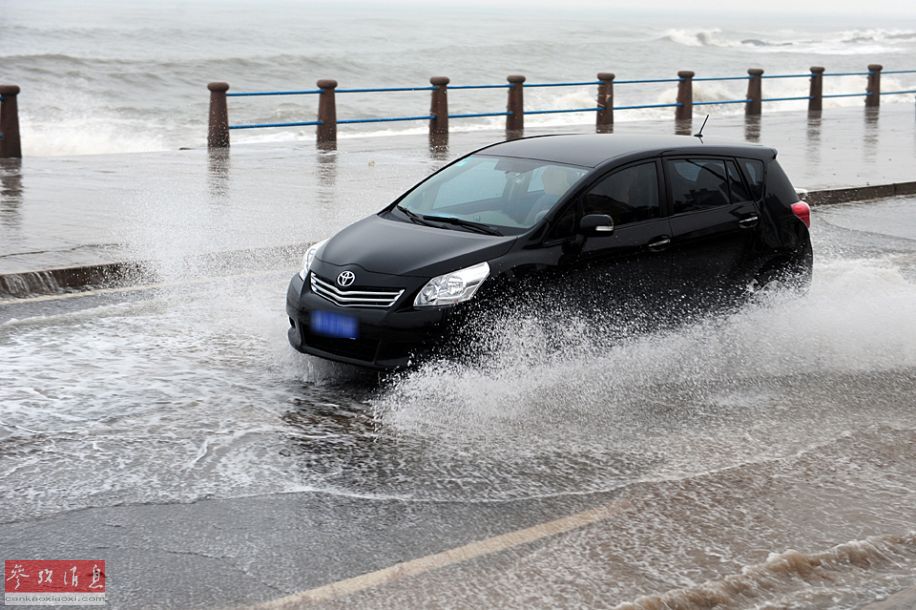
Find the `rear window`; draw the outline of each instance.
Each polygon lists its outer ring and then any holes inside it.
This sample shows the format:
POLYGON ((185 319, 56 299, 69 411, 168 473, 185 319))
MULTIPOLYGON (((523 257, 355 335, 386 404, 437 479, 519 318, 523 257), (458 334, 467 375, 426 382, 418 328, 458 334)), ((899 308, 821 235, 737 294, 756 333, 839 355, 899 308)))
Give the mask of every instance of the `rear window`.
POLYGON ((779 164, 775 160, 771 160, 768 165, 765 180, 768 197, 775 197, 784 205, 788 206, 798 201, 799 199, 795 189, 779 164))
POLYGON ((679 159, 668 162, 668 171, 675 214, 705 210, 729 205, 730 201, 728 178, 725 161, 720 159, 679 159))
POLYGON ((758 201, 763 197, 764 179, 764 162, 754 159, 739 159, 750 188, 753 199, 758 201))

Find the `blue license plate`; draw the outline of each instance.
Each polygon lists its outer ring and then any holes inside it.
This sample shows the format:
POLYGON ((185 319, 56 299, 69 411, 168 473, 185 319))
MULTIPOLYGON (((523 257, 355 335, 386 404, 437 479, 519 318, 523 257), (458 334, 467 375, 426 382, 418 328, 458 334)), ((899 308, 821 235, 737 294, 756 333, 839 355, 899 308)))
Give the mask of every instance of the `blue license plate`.
POLYGON ((316 334, 337 338, 354 339, 358 338, 358 322, 357 318, 350 316, 333 312, 313 311, 310 316, 310 327, 312 332, 316 334))

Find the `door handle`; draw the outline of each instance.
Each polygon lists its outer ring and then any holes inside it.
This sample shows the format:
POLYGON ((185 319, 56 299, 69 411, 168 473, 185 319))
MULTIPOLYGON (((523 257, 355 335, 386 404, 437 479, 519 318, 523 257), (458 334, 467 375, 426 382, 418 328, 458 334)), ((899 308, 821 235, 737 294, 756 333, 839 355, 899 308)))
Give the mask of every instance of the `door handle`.
POLYGON ((651 251, 655 252, 659 252, 665 250, 671 244, 671 240, 668 236, 663 236, 653 241, 649 242, 647 247, 651 251))
POLYGON ((738 221, 739 227, 744 229, 751 228, 757 226, 759 220, 757 215, 753 215, 742 219, 738 221))

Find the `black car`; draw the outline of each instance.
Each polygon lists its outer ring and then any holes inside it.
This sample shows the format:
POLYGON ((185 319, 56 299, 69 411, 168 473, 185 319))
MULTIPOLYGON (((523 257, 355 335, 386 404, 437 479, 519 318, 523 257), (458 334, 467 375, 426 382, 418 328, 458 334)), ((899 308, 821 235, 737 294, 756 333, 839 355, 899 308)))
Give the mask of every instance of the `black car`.
POLYGON ((561 135, 526 138, 491 145, 454 161, 416 186, 380 212, 355 223, 308 249, 300 272, 291 279, 287 295, 290 343, 305 354, 380 369, 399 368, 432 345, 472 308, 502 302, 508 292, 515 300, 543 294, 544 287, 564 287, 557 298, 584 298, 594 304, 612 299, 663 299, 661 305, 750 293, 776 280, 789 280, 806 287, 811 274, 810 214, 776 160, 774 148, 682 136, 561 135))

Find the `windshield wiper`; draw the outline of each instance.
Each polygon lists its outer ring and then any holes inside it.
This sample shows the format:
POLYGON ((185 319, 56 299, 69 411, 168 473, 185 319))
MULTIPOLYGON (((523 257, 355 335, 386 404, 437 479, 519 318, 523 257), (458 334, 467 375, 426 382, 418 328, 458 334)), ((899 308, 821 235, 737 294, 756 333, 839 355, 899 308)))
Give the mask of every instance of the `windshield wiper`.
POLYGON ((502 236, 501 232, 487 225, 454 217, 428 216, 422 216, 423 220, 429 221, 433 221, 456 225, 469 230, 485 234, 497 236, 502 236))
POLYGON ((429 223, 425 222, 425 218, 421 215, 415 213, 405 208, 400 206, 396 206, 396 209, 403 213, 413 222, 417 224, 421 224, 427 226, 434 226, 429 223))

